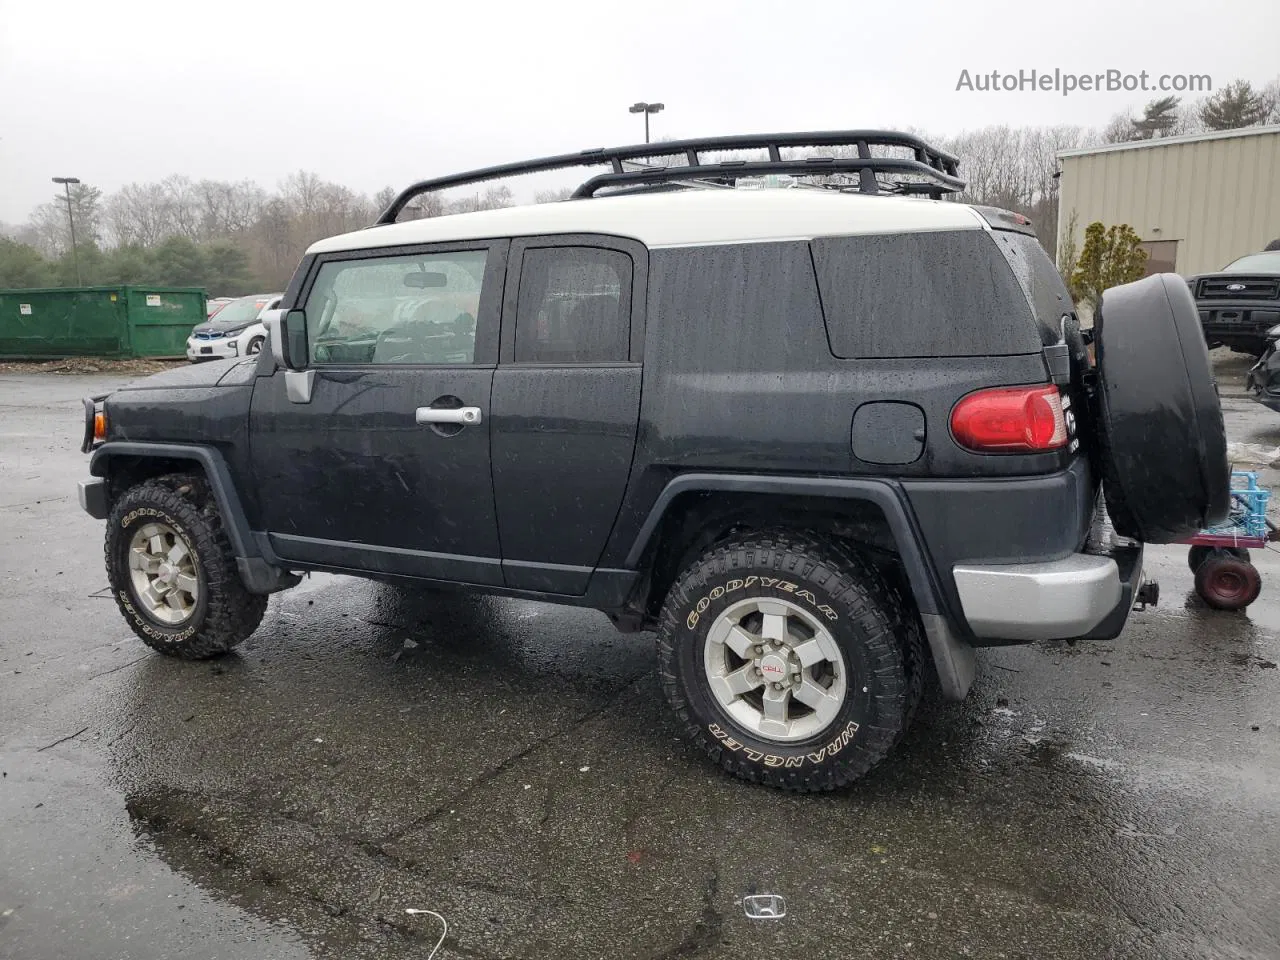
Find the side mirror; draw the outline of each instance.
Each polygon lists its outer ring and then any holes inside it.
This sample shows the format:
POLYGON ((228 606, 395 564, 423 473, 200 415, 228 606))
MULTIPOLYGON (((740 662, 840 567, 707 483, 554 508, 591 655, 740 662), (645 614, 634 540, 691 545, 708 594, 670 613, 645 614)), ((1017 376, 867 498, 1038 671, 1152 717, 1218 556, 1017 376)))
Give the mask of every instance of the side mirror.
POLYGON ((305 369, 308 364, 308 349, 305 311, 299 309, 285 311, 276 310, 264 319, 273 356, 278 366, 291 370, 305 369))
POLYGON ((285 311, 275 311, 273 316, 266 318, 272 352, 277 365, 285 369, 284 378, 287 398, 293 403, 309 403, 314 387, 315 371, 307 368, 309 360, 305 311, 299 309, 285 311))

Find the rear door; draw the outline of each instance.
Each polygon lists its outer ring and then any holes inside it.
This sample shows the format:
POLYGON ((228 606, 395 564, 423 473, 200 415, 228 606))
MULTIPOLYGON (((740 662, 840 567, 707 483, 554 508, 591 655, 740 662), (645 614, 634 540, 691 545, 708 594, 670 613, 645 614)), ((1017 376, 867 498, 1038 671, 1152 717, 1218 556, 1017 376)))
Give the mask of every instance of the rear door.
POLYGON ((616 519, 630 472, 639 417, 647 252, 641 243, 597 235, 514 240, 504 302, 501 362, 494 377, 491 426, 495 495, 506 585, 572 595, 582 595, 616 519))
POLYGON ((313 384, 309 402, 294 402, 287 396, 283 370, 257 382, 251 412, 251 444, 264 524, 275 552, 285 560, 395 574, 501 585, 502 577, 490 464, 489 402, 497 356, 498 328, 507 241, 488 241, 403 250, 374 250, 319 257, 302 292, 313 384))

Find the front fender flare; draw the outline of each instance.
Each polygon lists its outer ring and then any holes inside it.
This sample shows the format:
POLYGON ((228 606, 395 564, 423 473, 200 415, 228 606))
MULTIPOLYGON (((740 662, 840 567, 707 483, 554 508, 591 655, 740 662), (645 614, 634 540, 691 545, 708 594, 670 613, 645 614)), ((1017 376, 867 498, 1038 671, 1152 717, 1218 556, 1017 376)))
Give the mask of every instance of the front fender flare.
POLYGON ((237 570, 247 590, 254 593, 271 593, 297 583, 297 577, 276 567, 263 557, 251 532, 229 468, 221 452, 214 448, 201 445, 122 441, 109 441, 94 449, 89 465, 90 473, 96 477, 107 477, 111 458, 121 456, 191 461, 200 465, 217 503, 227 537, 237 562, 237 570))

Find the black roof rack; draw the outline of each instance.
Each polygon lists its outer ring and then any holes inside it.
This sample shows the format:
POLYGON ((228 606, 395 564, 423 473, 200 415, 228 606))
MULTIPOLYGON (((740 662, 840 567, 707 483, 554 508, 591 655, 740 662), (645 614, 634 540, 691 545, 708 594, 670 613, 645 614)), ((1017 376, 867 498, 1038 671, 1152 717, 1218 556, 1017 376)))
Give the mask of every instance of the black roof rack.
POLYGON ((377 224, 393 224, 410 201, 425 193, 525 174, 577 167, 609 165, 612 171, 592 178, 573 192, 576 199, 591 197, 599 188, 667 184, 677 181, 732 183, 738 178, 776 174, 818 176, 839 173, 859 173, 859 192, 924 194, 936 198, 965 189, 965 182, 958 177, 958 159, 910 134, 887 131, 851 130, 728 136, 661 142, 610 148, 601 148, 494 166, 415 183, 401 192, 378 218, 377 224), (806 147, 857 147, 857 157, 812 157, 782 159, 781 149, 806 147), (768 161, 703 161, 701 153, 767 149, 768 161), (683 154, 685 165, 626 169, 624 163, 683 154), (872 147, 906 148, 913 158, 872 156, 872 147), (897 176, 902 179, 881 182, 877 175, 897 176))

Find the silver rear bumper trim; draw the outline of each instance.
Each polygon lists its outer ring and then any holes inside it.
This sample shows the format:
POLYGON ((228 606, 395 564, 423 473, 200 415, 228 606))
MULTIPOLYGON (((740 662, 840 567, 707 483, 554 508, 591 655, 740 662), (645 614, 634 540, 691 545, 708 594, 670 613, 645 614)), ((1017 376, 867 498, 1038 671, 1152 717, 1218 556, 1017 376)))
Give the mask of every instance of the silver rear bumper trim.
POLYGON ((1090 632, 1121 603, 1122 589, 1119 568, 1111 557, 1086 554, 1074 554, 1061 560, 1023 564, 955 565, 953 575, 965 617, 976 638, 1031 641, 1079 637, 1090 632))

